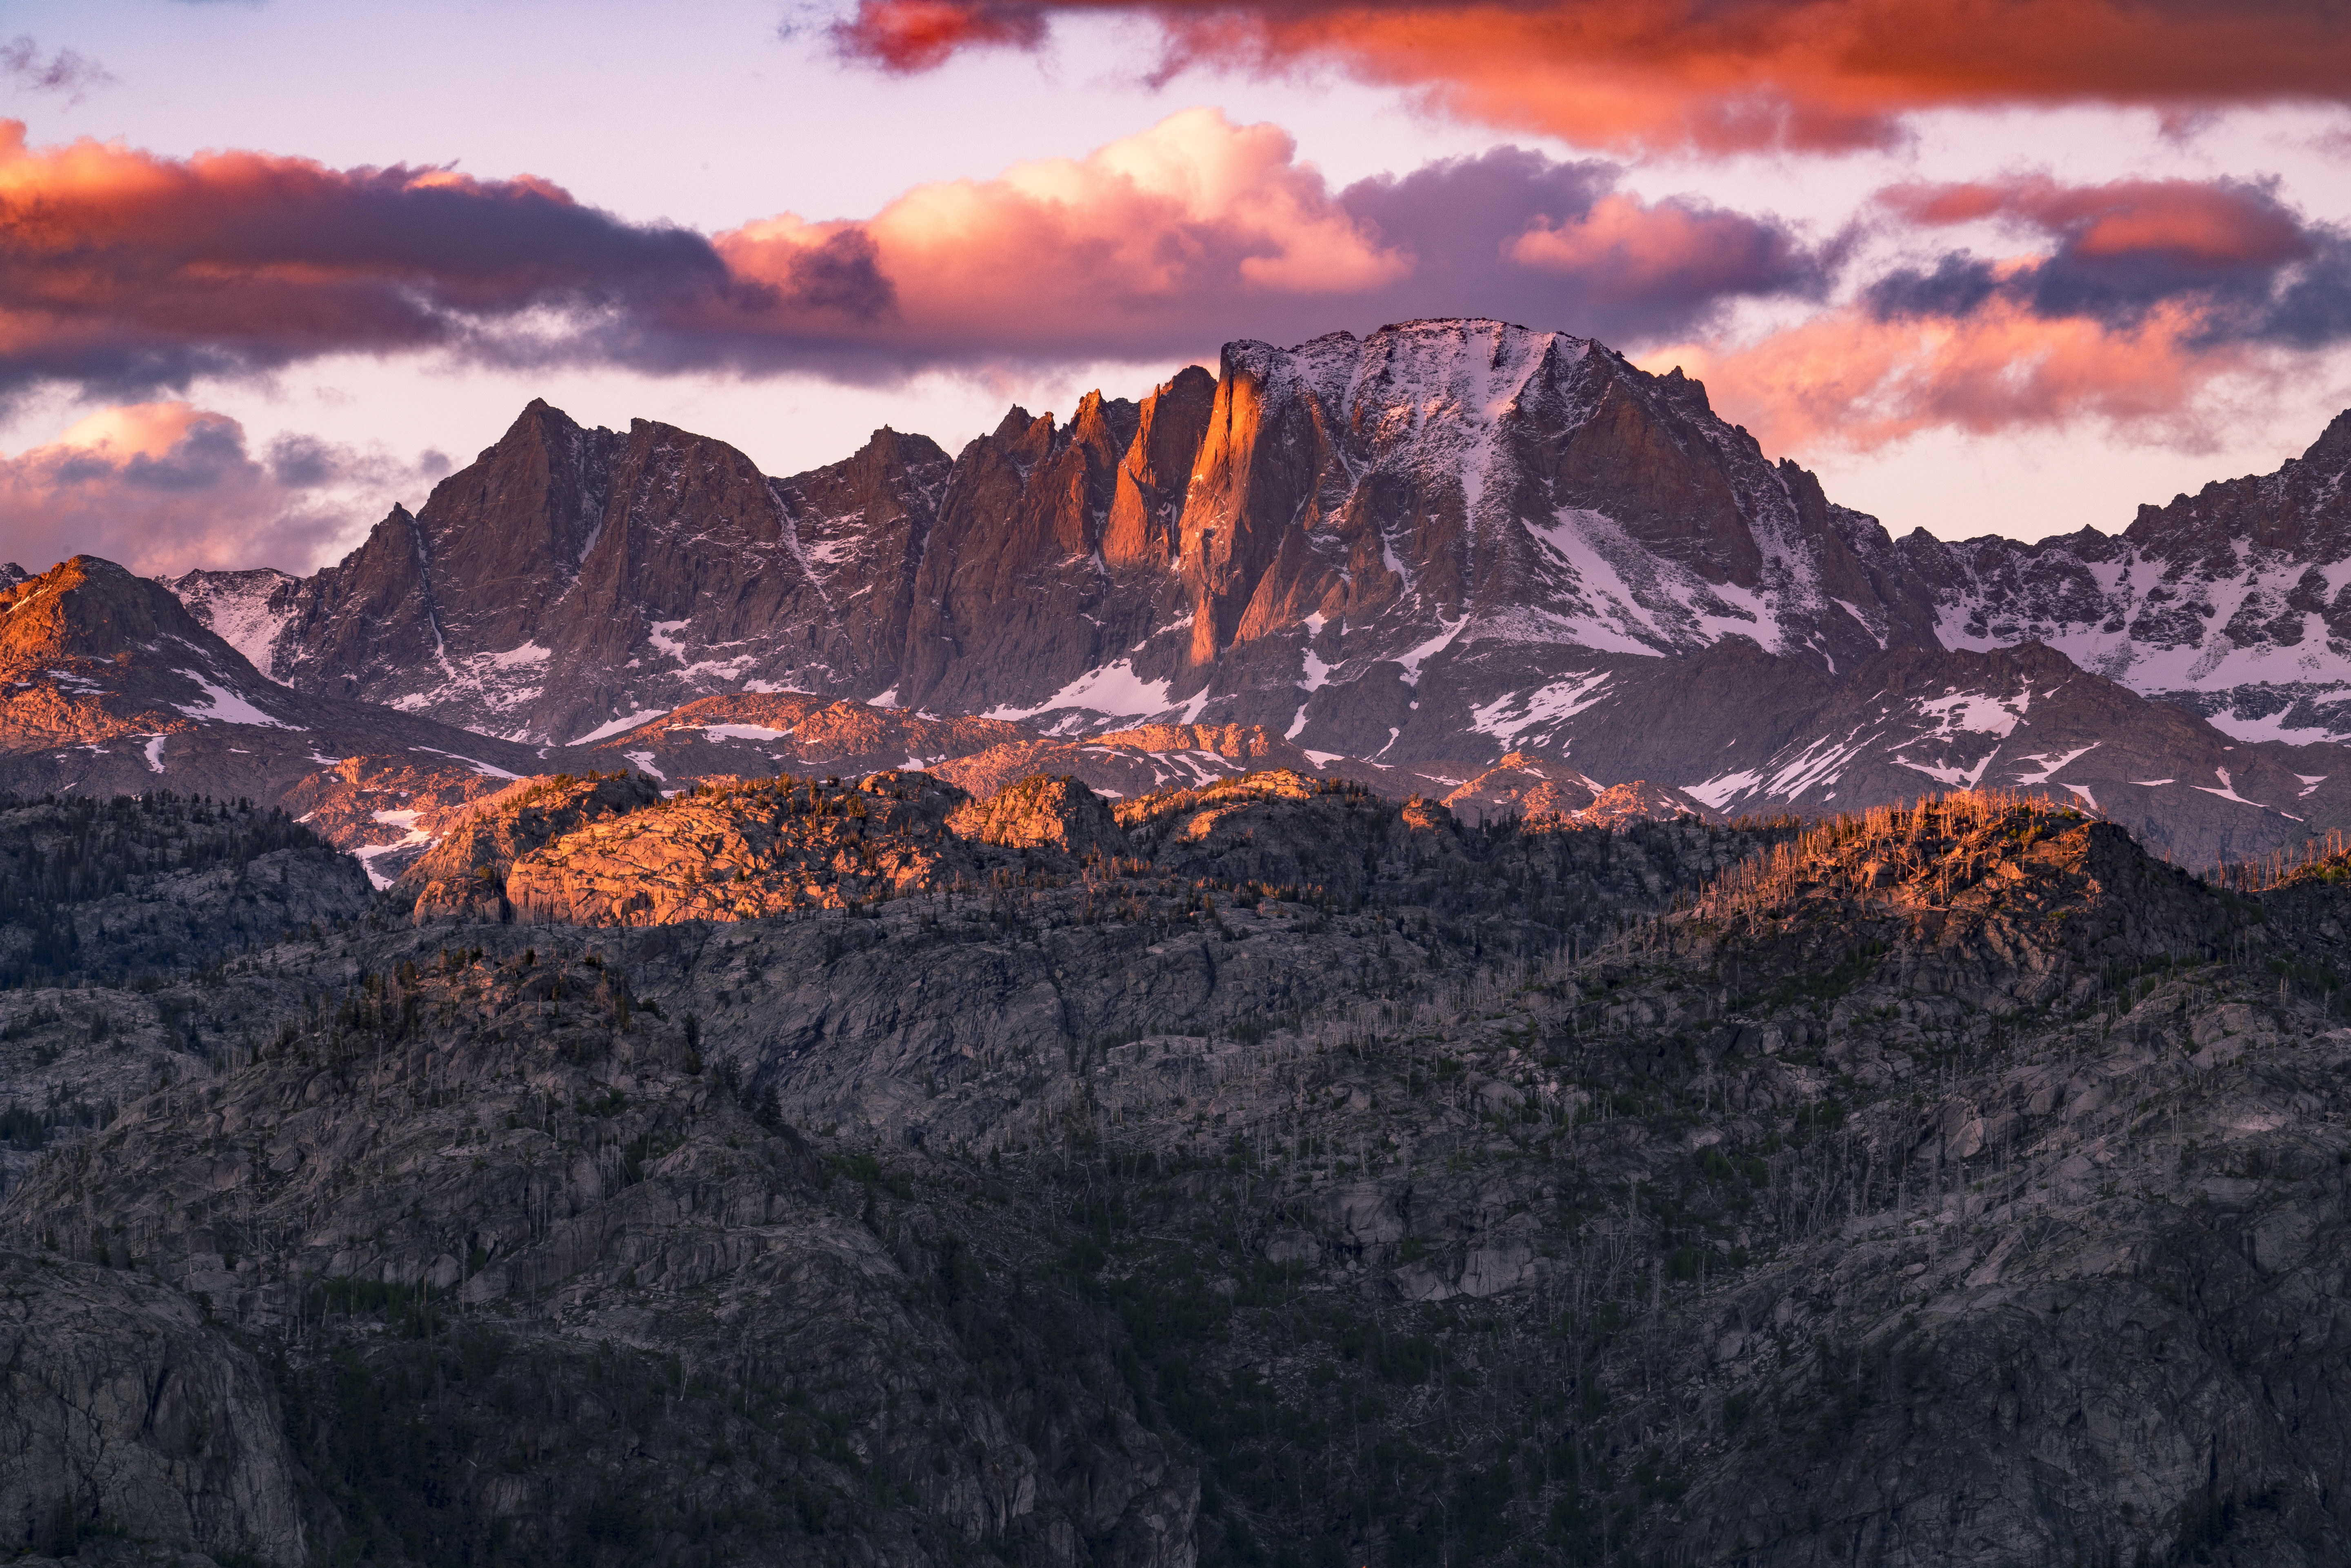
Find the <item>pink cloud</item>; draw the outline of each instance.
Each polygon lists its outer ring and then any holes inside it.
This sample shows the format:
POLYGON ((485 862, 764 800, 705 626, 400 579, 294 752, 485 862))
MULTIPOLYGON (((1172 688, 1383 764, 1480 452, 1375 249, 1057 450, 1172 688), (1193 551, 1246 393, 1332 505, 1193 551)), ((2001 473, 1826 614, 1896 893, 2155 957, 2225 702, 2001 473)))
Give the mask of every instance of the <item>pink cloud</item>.
POLYGON ((18 566, 36 572, 76 553, 98 554, 150 575, 196 567, 242 567, 267 563, 305 570, 358 525, 379 516, 402 490, 413 494, 445 464, 409 465, 302 437, 284 437, 256 457, 237 421, 177 401, 106 408, 85 418, 52 443, 0 460, 0 515, 9 519, 5 549, 18 566))
POLYGON ((477 181, 440 169, 330 169, 307 160, 231 151, 177 160, 93 140, 35 148, 20 121, 0 120, 0 392, 46 379, 123 392, 183 387, 194 375, 265 369, 320 353, 475 344, 490 352, 501 326, 531 312, 600 312, 725 287, 724 269, 701 236, 673 229, 635 227, 582 205, 543 180, 477 181))
POLYGON ((1564 164, 1512 148, 1333 191, 1277 125, 1236 125, 1215 110, 1189 110, 1085 156, 1019 164, 995 178, 917 186, 862 221, 810 222, 789 213, 715 236, 737 287, 664 328, 696 351, 759 355, 864 351, 913 362, 1071 360, 1206 353, 1232 337, 1296 339, 1420 315, 1501 314, 1621 338, 1667 328, 1682 331, 1738 296, 1819 291, 1825 265, 1778 222, 1677 201, 1653 204, 1611 191, 1619 172, 1607 163, 1564 164))
POLYGON ((1935 427, 1979 434, 2095 423, 2192 444, 2199 439, 2205 395, 2221 377, 2276 374, 2275 363, 2244 346, 2208 344, 2199 315, 2177 305, 2163 307, 2124 327, 2085 317, 2046 318, 2013 302, 1996 302, 1963 316, 1887 319, 1859 307, 1831 311, 1740 347, 1683 344, 1643 356, 1649 364, 1680 363, 1706 382, 1714 406, 1750 427, 1770 451, 1871 450, 1935 427))

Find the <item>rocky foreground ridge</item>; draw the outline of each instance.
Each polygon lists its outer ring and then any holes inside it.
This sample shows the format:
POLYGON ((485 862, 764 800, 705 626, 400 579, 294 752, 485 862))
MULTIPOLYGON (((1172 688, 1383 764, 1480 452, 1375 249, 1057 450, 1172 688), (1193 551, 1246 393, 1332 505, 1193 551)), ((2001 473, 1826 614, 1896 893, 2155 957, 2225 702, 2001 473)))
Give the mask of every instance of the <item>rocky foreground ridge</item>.
POLYGON ((5 1098, 35 1061, 62 1099, 116 1067, 88 1011, 172 1009, 180 1049, 98 1127, 63 1124, 0 1203, 10 1442, 0 1449, 0 1514, 39 1552, 112 1531, 226 1560, 1214 1563, 1269 1562, 2332 1563, 2345 1556, 2350 1436, 2337 1408, 2351 1031, 2342 1021, 2344 856, 2207 883, 2084 812, 1982 793, 1802 826, 1482 824, 1332 781, 1266 774, 1122 801, 1042 779, 985 800, 901 772, 849 781, 744 779, 664 800, 637 777, 536 786, 480 809, 366 914, 138 992, 0 991, 5 1098), (602 903, 602 863, 657 865, 646 907, 602 903))

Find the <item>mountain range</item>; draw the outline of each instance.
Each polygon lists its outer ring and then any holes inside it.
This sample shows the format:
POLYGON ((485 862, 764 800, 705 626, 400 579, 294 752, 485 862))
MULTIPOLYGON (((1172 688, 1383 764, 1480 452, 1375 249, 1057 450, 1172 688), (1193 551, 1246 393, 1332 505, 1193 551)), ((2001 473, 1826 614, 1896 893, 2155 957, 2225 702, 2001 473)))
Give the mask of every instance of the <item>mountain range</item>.
POLYGON ((397 507, 344 560, 301 579, 270 569, 189 572, 165 584, 264 690, 444 727, 441 739, 329 752, 398 758, 355 831, 469 789, 442 752, 499 768, 639 765, 671 779, 823 764, 861 731, 860 765, 942 765, 1016 742, 980 770, 1026 758, 1118 794, 1238 771, 1255 758, 1443 799, 1515 756, 1583 780, 1576 808, 1621 783, 1702 815, 1828 811, 1972 784, 2059 793, 2192 864, 2261 855, 2351 819, 2350 413, 2274 475, 2231 480, 2140 512, 2122 533, 1947 543, 1918 530, 1898 538, 1714 412, 1699 382, 1641 371, 1599 342, 1489 321, 1441 319, 1287 348, 1239 341, 1133 402, 1089 394, 1065 423, 1018 408, 953 457, 930 439, 883 429, 844 461, 778 479, 725 444, 655 423, 589 430, 539 402, 413 513, 397 507), (413 806, 399 787, 420 759, 434 771, 413 806))
POLYGON ((1134 405, 1089 398, 1068 426, 1019 413, 957 455, 888 431, 837 468, 772 481, 723 445, 655 426, 589 432, 535 404, 500 444, 333 569, 145 578, 89 556, 0 581, 0 1538, 26 1567, 789 1563, 1151 1568, 1520 1563, 2313 1564, 2351 1555, 2340 1382, 2351 957, 2329 582, 2344 423, 2277 476, 2216 486, 2107 538, 1898 542, 1708 411, 1702 390, 1581 341, 1479 323, 1424 323, 1285 350, 1242 343, 1134 405))

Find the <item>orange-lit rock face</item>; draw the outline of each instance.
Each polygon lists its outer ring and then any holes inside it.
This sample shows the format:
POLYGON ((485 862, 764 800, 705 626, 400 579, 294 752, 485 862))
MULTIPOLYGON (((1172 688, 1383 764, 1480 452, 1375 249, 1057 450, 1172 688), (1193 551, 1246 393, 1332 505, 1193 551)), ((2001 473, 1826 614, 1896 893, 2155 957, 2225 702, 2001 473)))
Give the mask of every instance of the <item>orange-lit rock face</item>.
POLYGON ((0 591, 0 745, 12 751, 100 742, 125 737, 193 728, 190 716, 164 698, 202 699, 201 690, 187 677, 158 667, 163 660, 138 654, 173 640, 182 665, 197 662, 195 644, 214 641, 174 598, 107 560, 79 556, 0 591))
POLYGON ((985 800, 969 800, 956 808, 946 818, 946 827, 962 838, 1012 848, 1050 847, 1078 857, 1125 854, 1130 848, 1112 812, 1102 800, 1076 779, 1036 777, 1019 781, 985 800))
POLYGON ((653 925, 696 920, 737 921, 873 905, 888 900, 1009 895, 1009 890, 1084 883, 1108 898, 1163 897, 1180 885, 1288 889, 1283 896, 1320 899, 1328 893, 1315 866, 1338 865, 1352 888, 1368 863, 1410 841, 1408 858, 1423 866, 1461 854, 1460 828, 1443 806, 1416 801, 1398 810, 1355 784, 1273 770, 1110 804, 1070 777, 1022 779, 986 801, 922 772, 883 772, 857 780, 714 778, 662 800, 642 777, 528 780, 471 808, 403 877, 416 921, 472 917, 593 925, 653 925))
POLYGON ((788 779, 712 779, 665 801, 642 779, 613 778, 524 786, 483 807, 410 873, 418 919, 496 911, 500 895, 515 920, 600 925, 661 925, 695 919, 749 920, 814 908, 839 909, 945 885, 978 866, 945 821, 967 797, 921 774, 884 773, 848 786, 788 779))
POLYGON ((416 889, 416 917, 467 915, 498 919, 511 913, 503 901, 506 883, 515 863, 552 841, 587 825, 657 804, 661 797, 650 781, 633 775, 573 779, 567 777, 525 780, 496 793, 441 827, 439 840, 402 876, 403 883, 416 889))
POLYGON ((521 860, 508 878, 508 894, 519 919, 594 925, 667 924, 692 919, 742 920, 818 907, 839 909, 935 883, 953 841, 938 828, 945 791, 916 786, 912 798, 884 775, 862 787, 810 792, 747 785, 712 784, 653 810, 641 820, 591 824, 521 860))

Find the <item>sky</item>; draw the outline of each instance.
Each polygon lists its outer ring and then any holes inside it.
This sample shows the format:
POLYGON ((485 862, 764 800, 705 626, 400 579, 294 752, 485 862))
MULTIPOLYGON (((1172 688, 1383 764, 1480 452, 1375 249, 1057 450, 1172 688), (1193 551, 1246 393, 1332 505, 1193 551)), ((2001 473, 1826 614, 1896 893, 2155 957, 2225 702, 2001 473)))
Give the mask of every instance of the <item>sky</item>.
POLYGON ((2351 32, 2334 0, 1555 0, 1096 4, 1082 0, 721 0, 678 13, 587 0, 356 6, 285 0, 85 0, 0 7, 0 554, 34 570, 83 549, 152 572, 266 564, 300 572, 339 558, 396 501, 412 507, 540 396, 590 424, 655 419, 726 439, 778 475, 840 459, 884 423, 958 447, 1018 403, 1066 413, 1089 388, 1134 398, 1237 337, 1286 343, 1419 316, 1486 315, 1601 339, 1648 369, 1699 375, 1718 410, 1897 533, 2041 535, 2128 524, 2137 507, 2295 455, 2351 401, 2351 32))

